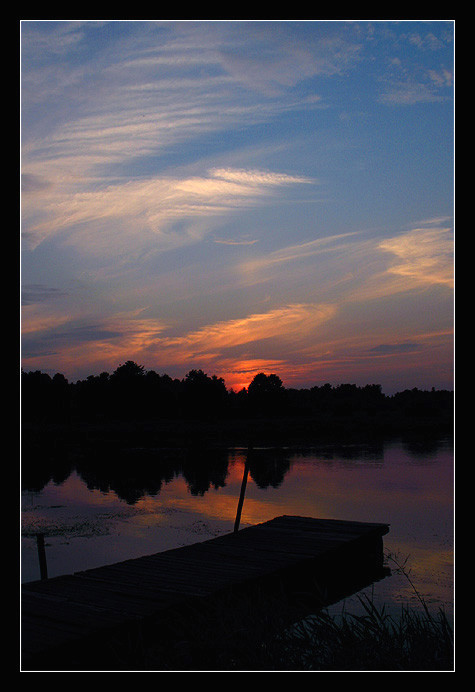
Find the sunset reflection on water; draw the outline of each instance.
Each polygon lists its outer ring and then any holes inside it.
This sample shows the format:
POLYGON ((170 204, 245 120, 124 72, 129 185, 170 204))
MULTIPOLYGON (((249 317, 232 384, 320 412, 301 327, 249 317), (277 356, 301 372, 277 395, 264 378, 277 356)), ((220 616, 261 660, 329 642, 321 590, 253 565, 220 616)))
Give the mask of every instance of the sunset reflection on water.
MULTIPOLYGON (((189 458, 176 464, 148 459, 142 468, 136 457, 127 474, 108 479, 107 475, 73 467, 64 479, 49 480, 34 487, 29 478, 23 478, 22 509, 22 582, 40 578, 35 535, 45 533, 49 577, 82 570, 202 541, 233 530, 247 452, 244 448, 210 454, 209 469, 202 458, 194 461, 189 458)), ((428 603, 441 604, 450 612, 453 601, 453 450, 451 444, 440 444, 430 449, 413 448, 400 442, 359 448, 329 446, 311 450, 253 450, 240 527, 263 522, 283 514, 388 523, 391 529, 384 539, 385 550, 405 561, 411 577, 428 603)), ((408 579, 397 575, 375 585, 378 597, 397 606, 405 600, 417 601, 408 579)))

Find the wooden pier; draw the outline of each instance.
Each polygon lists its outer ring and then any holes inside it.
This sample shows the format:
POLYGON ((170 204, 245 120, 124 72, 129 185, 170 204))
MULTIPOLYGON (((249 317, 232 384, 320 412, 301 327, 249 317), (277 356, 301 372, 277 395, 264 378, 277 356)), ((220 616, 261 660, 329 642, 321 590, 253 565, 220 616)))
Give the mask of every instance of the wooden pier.
POLYGON ((251 593, 253 589, 265 590, 275 588, 301 591, 317 582, 322 596, 322 605, 326 605, 366 586, 383 563, 382 537, 390 530, 388 524, 340 521, 291 516, 282 516, 266 522, 199 543, 72 574, 23 584, 21 610, 22 670, 60 670, 68 667, 68 661, 83 656, 84 669, 88 670, 88 658, 111 637, 128 636, 139 628, 143 638, 147 632, 160 632, 161 622, 176 612, 183 612, 199 603, 208 603, 219 595, 251 593))

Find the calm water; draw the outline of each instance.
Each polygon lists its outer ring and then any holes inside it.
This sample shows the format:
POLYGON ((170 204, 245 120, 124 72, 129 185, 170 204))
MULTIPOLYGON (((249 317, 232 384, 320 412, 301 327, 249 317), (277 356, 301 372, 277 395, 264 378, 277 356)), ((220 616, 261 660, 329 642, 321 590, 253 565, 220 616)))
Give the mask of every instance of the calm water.
MULTIPOLYGON (((45 533, 48 576, 52 577, 205 540, 233 530, 247 450, 233 449, 203 455, 136 451, 127 463, 117 464, 115 459, 84 461, 58 468, 37 478, 28 473, 22 473, 21 550, 22 582, 40 578, 36 533, 45 533)), ((434 612, 442 605, 449 616, 453 611, 453 490, 454 460, 452 443, 441 442, 428 445, 392 443, 373 446, 327 446, 305 450, 282 450, 258 449, 254 451, 241 520, 241 528, 284 514, 389 523, 391 531, 384 538, 385 549, 406 563, 406 568, 419 593, 434 612)), ((400 610, 402 603, 419 607, 419 602, 407 578, 395 573, 364 591, 377 603, 400 610)), ((358 609, 358 599, 352 596, 343 603, 348 613, 358 609)))

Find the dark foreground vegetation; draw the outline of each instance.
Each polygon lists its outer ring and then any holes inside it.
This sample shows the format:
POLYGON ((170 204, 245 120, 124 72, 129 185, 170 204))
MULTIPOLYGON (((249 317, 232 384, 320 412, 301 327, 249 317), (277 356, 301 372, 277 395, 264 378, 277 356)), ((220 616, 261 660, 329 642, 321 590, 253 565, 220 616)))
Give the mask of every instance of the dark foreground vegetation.
POLYGON ((251 441, 279 443, 284 439, 289 443, 327 437, 377 434, 388 435, 415 432, 451 435, 453 423, 453 392, 445 390, 406 390, 387 397, 377 383, 361 387, 354 384, 325 385, 302 389, 285 388, 278 375, 258 373, 248 387, 238 392, 227 389, 223 378, 208 375, 201 370, 192 370, 181 380, 149 371, 132 361, 127 361, 111 374, 104 372, 70 384, 60 372, 52 376, 39 371, 22 372, 21 391, 22 421, 26 428, 53 425, 59 428, 73 430, 77 425, 108 432, 109 436, 139 433, 143 443, 159 445, 183 442, 188 439, 206 436, 217 444, 247 444, 251 441))
MULTIPOLYGON (((383 672, 440 671, 454 671, 454 638, 453 625, 442 609, 432 613, 411 582, 420 607, 416 609, 402 605, 400 612, 388 614, 383 606, 377 607, 365 593, 359 596, 360 613, 347 612, 343 605, 341 610, 331 614, 326 608, 309 610, 313 593, 304 594, 297 602, 283 595, 257 594, 245 596, 230 595, 190 610, 161 623, 162 635, 152 644, 146 645, 139 631, 125 642, 112 639, 104 640, 100 655, 103 663, 106 655, 111 670, 172 671, 263 671, 314 672, 321 671, 383 672)), ((404 566, 396 562, 396 570, 411 580, 404 566)), ((92 660, 88 659, 78 659, 79 671, 92 660)), ((386 555, 389 564, 394 556, 386 555)))
POLYGON ((384 606, 376 606, 364 591, 358 597, 360 607, 356 613, 346 609, 344 600, 340 609, 321 608, 318 587, 291 593, 283 588, 254 590, 244 593, 224 592, 211 600, 201 599, 192 607, 175 608, 171 614, 161 613, 159 625, 152 622, 145 626, 128 627, 126 636, 113 631, 101 637, 101 642, 83 647, 70 647, 62 654, 55 654, 53 661, 43 657, 26 670, 66 671, 249 672, 333 672, 454 672, 454 632, 451 620, 442 609, 432 613, 418 592, 404 566, 388 552, 385 563, 408 578, 419 604, 417 608, 401 605, 400 611, 388 613, 384 606))
POLYGON ((365 612, 358 615, 342 612, 341 616, 331 615, 325 610, 310 616, 290 627, 282 629, 281 609, 266 608, 267 617, 256 618, 255 611, 252 607, 238 611, 231 609, 217 613, 210 627, 209 615, 195 614, 184 621, 186 635, 182 637, 179 646, 159 645, 146 650, 138 649, 139 657, 130 661, 131 666, 150 670, 267 671, 384 671, 388 672, 419 671, 452 671, 454 667, 453 630, 443 610, 434 615, 403 607, 397 616, 387 614, 384 608, 377 609, 369 599, 359 597, 365 612))

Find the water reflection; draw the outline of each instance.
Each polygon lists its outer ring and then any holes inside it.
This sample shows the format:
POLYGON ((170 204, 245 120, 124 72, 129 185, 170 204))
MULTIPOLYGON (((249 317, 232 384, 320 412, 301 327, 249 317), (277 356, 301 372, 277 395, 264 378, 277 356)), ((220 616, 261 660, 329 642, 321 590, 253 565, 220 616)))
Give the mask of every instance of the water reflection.
MULTIPOLYGON (((64 483, 73 471, 77 472, 90 490, 99 490, 104 493, 115 492, 117 497, 132 505, 146 496, 155 496, 159 494, 163 486, 179 476, 184 477, 192 495, 203 496, 212 488, 224 488, 230 471, 230 464, 245 460, 246 450, 209 449, 205 450, 189 449, 156 450, 134 449, 115 451, 109 455, 89 449, 83 454, 76 452, 73 460, 68 448, 55 447, 49 454, 41 456, 38 450, 25 450, 22 456, 22 491, 40 492, 51 482, 57 485, 64 483)), ((384 443, 378 442, 370 445, 324 445, 301 450, 262 448, 254 449, 249 471, 251 477, 257 486, 262 489, 281 486, 296 460, 308 458, 341 464, 345 462, 382 465, 384 460, 384 443)), ((442 442, 420 444, 409 442, 402 445, 403 449, 415 460, 431 459, 442 442)))
MULTIPOLYGON (((27 581, 39 578, 35 534, 44 531, 49 577, 176 547, 233 531, 248 449, 134 449, 109 452, 63 448, 58 445, 48 450, 22 449, 23 518, 22 523, 22 579, 27 581)), ((412 575, 429 602, 450 604, 453 596, 453 452, 451 444, 444 441, 409 441, 379 442, 363 445, 323 445, 309 449, 254 449, 249 461, 249 473, 240 526, 258 523, 285 514, 389 523, 390 531, 384 542, 389 551, 411 557, 412 575)), ((412 596, 406 582, 390 579, 378 586, 384 599, 397 603, 412 596)))
MULTIPOLYGON (((89 490, 98 490, 104 493, 114 492, 118 498, 132 505, 146 496, 156 496, 160 494, 162 487, 180 476, 184 478, 191 494, 195 496, 203 496, 211 489, 225 488, 230 471, 230 464, 245 459, 247 451, 212 450, 186 450, 127 450, 109 456, 89 454, 72 463, 66 458, 63 465, 57 457, 38 464, 30 459, 23 459, 22 480, 22 490, 38 493, 51 482, 57 485, 64 483, 73 471, 77 472, 89 490)), ((250 476, 259 488, 279 487, 290 470, 293 456, 290 451, 278 449, 256 449, 249 467, 250 476)))

